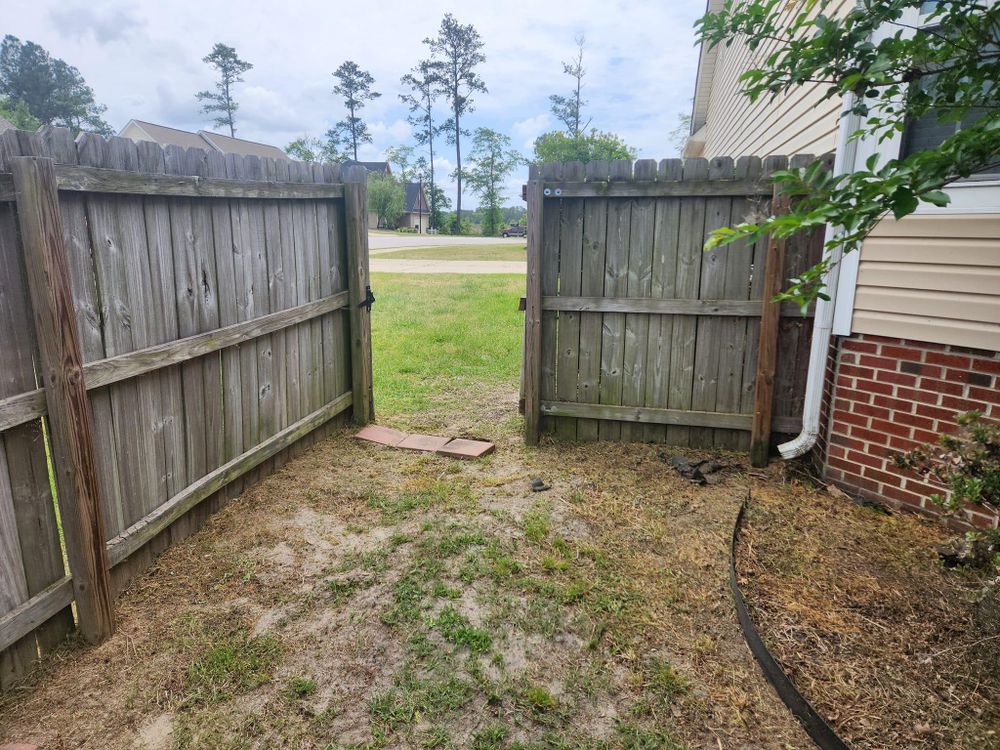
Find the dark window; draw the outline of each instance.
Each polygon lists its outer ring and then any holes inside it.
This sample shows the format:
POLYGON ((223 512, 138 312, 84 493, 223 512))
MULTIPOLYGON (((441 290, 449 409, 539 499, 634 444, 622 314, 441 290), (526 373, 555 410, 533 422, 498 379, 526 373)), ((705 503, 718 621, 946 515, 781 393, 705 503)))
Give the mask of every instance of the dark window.
POLYGON ((904 133, 903 156, 919 151, 935 148, 948 138, 963 128, 967 128, 972 126, 988 112, 985 108, 975 108, 968 111, 961 121, 943 121, 939 120, 937 111, 928 112, 918 118, 909 121, 904 133))
MULTIPOLYGON (((916 152, 935 149, 944 141, 962 129, 971 127, 989 112, 986 108, 970 108, 960 121, 949 120, 943 121, 939 118, 939 112, 934 110, 928 112, 918 118, 908 119, 904 130, 900 157, 905 157, 916 152)), ((994 179, 1000 176, 1000 159, 974 175, 969 179, 994 179)), ((923 13, 931 12, 936 4, 936 0, 924 2, 921 9, 923 13)), ((986 48, 993 50, 993 46, 986 48)))

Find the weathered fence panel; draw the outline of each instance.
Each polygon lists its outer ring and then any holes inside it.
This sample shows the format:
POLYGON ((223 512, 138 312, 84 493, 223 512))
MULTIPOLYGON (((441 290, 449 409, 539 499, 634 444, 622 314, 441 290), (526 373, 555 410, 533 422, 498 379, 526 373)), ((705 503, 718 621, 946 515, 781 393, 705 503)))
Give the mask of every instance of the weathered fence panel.
MULTIPOLYGON (((67 130, 47 128, 36 134, 10 130, 0 136, 0 524, 0 689, 9 685, 75 626, 71 605, 82 562, 79 535, 65 526, 80 516, 74 493, 58 485, 70 570, 65 569, 50 477, 73 476, 65 446, 92 445, 97 502, 95 531, 117 592, 163 548, 195 531, 214 509, 352 414, 361 423, 373 416, 367 292, 366 182, 363 171, 235 156, 87 135, 75 140, 67 130), (37 240, 25 232, 26 195, 15 188, 11 170, 48 173, 58 249, 68 286, 65 310, 35 310, 32 303, 53 305, 52 275, 28 277, 37 240), (47 390, 54 349, 41 350, 38 343, 58 334, 56 312, 66 312, 62 334, 74 340, 81 363, 54 373, 85 395, 92 427, 59 419, 47 390)), ((114 625, 97 622, 92 607, 78 606, 81 631, 97 641, 114 625)), ((107 566, 95 574, 108 579, 107 566)))
MULTIPOLYGON (((548 164, 533 169, 526 190, 529 214, 524 373, 523 377, 526 438, 530 444, 543 432, 568 440, 642 440, 698 447, 747 450, 754 423, 767 443, 772 424, 775 432, 794 432, 799 426, 812 319, 784 304, 769 318, 762 338, 775 343, 763 365, 776 368, 759 398, 774 399, 754 422, 762 313, 774 303, 765 300, 768 242, 740 243, 706 252, 702 249, 711 232, 770 209, 773 190, 768 175, 789 165, 787 157, 741 158, 653 160, 548 164)), ((822 231, 786 240, 783 282, 817 261, 822 250, 822 231)), ((807 163, 813 157, 793 157, 794 165, 807 163)))

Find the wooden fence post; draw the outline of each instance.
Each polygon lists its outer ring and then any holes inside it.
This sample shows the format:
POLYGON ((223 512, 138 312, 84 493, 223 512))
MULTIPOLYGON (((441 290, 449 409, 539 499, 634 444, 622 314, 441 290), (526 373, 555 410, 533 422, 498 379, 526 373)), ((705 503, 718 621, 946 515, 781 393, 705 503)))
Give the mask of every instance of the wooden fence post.
POLYGON ((372 379, 372 358, 369 297, 370 292, 367 205, 367 171, 364 167, 357 166, 347 169, 343 175, 345 216, 349 277, 353 407, 354 422, 362 425, 374 420, 373 386, 372 379))
POLYGON ((114 633, 115 627, 96 465, 91 414, 82 371, 82 359, 67 264, 53 160, 46 158, 16 157, 11 160, 20 230, 40 357, 39 367, 45 390, 58 500, 81 632, 90 643, 99 643, 114 633))
POLYGON ((542 257, 543 228, 542 219, 544 203, 543 186, 538 167, 532 166, 527 187, 527 210, 528 220, 525 319, 523 377, 524 403, 524 431, 526 445, 535 445, 539 442, 540 426, 541 351, 542 257))
MULTIPOLYGON (((780 314, 780 304, 771 300, 782 290, 784 282, 784 270, 787 239, 770 236, 768 242, 763 289, 763 300, 759 333, 759 347, 756 374, 750 450, 751 466, 764 467, 768 462, 772 424, 774 381, 776 369, 780 314)), ((773 197, 773 211, 775 215, 786 213, 789 207, 788 198, 779 194, 776 186, 773 197)))

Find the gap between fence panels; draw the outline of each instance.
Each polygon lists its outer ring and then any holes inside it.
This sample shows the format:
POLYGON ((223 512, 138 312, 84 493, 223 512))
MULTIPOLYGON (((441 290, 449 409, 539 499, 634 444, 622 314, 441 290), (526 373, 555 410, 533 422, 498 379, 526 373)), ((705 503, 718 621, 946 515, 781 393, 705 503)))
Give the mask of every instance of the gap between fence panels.
MULTIPOLYGON (((297 440, 350 408, 352 403, 352 393, 345 393, 339 398, 208 474, 115 537, 106 542, 107 557, 109 568, 119 565, 187 512, 233 480, 241 476, 291 445, 297 440)), ((0 616, 0 651, 11 645, 68 604, 73 600, 71 576, 65 576, 9 613, 0 616)))

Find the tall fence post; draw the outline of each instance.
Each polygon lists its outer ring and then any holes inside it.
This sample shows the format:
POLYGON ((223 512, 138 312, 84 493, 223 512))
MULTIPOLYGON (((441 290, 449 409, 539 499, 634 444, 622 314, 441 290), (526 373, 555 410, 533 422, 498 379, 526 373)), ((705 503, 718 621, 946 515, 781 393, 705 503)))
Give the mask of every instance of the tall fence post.
MULTIPOLYGON (((768 462, 772 424, 774 384, 776 370, 780 315, 780 304, 772 300, 782 289, 784 282, 784 271, 787 239, 771 236, 768 240, 763 286, 758 355, 751 427, 750 460, 753 467, 765 467, 768 462)), ((773 195, 773 214, 787 213, 789 206, 788 198, 780 194, 776 186, 773 195)))
POLYGON ((21 237, 40 358, 40 368, 45 390, 58 501, 81 631, 88 642, 99 643, 114 634, 115 626, 95 456, 92 419, 82 372, 82 359, 67 264, 53 160, 47 158, 15 157, 11 161, 21 237))
POLYGON ((527 188, 527 213, 528 217, 526 287, 523 378, 524 400, 524 428, 526 445, 538 444, 540 432, 540 409, 541 365, 542 275, 543 209, 544 205, 543 184, 538 167, 532 165, 527 188))
POLYGON ((372 301, 369 274, 368 226, 367 209, 367 170, 359 165, 346 169, 343 175, 345 216, 349 278, 353 408, 354 421, 358 424, 366 424, 374 419, 370 309, 372 301))

